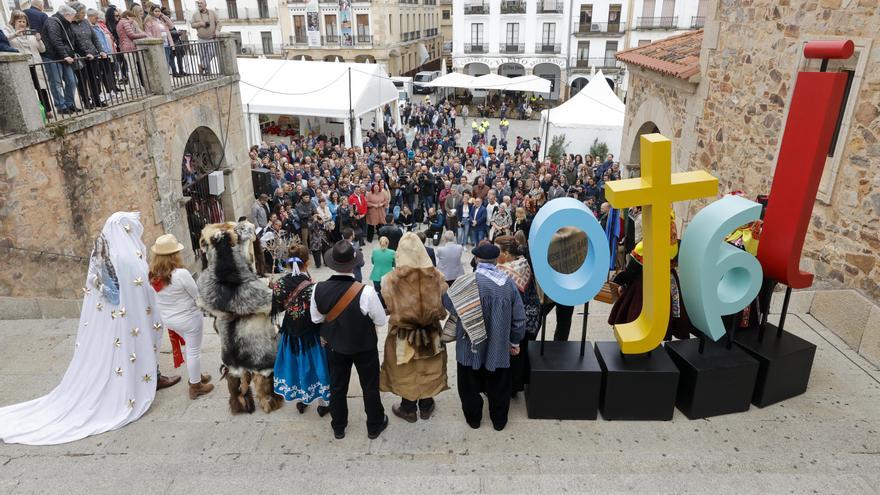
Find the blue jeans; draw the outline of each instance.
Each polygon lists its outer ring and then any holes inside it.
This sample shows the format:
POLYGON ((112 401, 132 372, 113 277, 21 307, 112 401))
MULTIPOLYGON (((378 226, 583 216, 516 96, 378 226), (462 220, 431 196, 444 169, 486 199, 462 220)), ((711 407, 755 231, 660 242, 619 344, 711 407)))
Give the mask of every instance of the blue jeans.
POLYGON ((432 194, 431 196, 427 196, 423 197, 423 204, 424 212, 427 218, 428 213, 428 209, 434 206, 434 198, 432 194))
POLYGON ((458 237, 457 241, 459 244, 464 245, 470 240, 470 231, 471 225, 467 219, 463 219, 461 225, 458 230, 458 237))
POLYGON ((54 61, 45 65, 48 79, 48 86, 57 110, 63 110, 75 107, 75 92, 77 85, 77 80, 71 64, 61 61, 54 61))
POLYGON ((471 231, 472 236, 474 240, 473 244, 475 246, 479 245, 480 241, 486 238, 486 227, 473 227, 471 231))

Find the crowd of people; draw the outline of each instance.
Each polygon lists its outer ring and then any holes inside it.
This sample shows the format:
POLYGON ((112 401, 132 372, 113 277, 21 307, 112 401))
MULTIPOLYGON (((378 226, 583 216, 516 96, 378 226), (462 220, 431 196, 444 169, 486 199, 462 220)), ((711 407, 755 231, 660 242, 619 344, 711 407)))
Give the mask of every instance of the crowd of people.
MULTIPOLYGON (((59 5, 52 17, 45 13, 43 0, 31 0, 29 9, 12 11, 9 26, 4 26, 0 35, 0 51, 17 52, 31 56, 31 79, 47 119, 107 105, 124 96, 129 87, 136 86, 143 87, 145 75, 142 58, 130 55, 137 49, 135 40, 147 38, 162 39, 169 72, 175 77, 182 77, 194 73, 209 73, 216 54, 210 45, 190 45, 186 30, 178 30, 171 19, 171 12, 167 7, 147 2, 143 6, 133 2, 126 11, 111 5, 104 10, 88 9, 82 2, 74 1, 59 5)), ((191 22, 199 41, 214 40, 220 32, 220 24, 215 13, 207 8, 204 0, 198 0, 191 22)))

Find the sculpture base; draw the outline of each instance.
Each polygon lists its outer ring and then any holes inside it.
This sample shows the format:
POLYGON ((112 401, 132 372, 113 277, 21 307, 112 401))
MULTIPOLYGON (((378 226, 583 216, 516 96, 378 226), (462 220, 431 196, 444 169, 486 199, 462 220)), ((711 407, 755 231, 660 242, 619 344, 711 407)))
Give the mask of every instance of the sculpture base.
POLYGON ((700 339, 693 338, 665 343, 665 348, 681 373, 678 387, 676 403, 678 409, 690 419, 696 419, 746 411, 750 408, 760 363, 745 351, 734 345, 728 350, 726 344, 707 341, 703 353, 699 352, 700 339))
POLYGON ((816 345, 784 330, 779 338, 777 335, 777 326, 767 323, 763 339, 759 338, 759 330, 757 327, 737 331, 735 343, 757 360, 760 364, 752 401, 757 407, 764 407, 801 394, 806 391, 816 350, 816 345))
POLYGON ((541 342, 531 342, 528 350, 530 366, 530 381, 525 390, 525 398, 528 417, 532 419, 558 419, 595 420, 597 415, 602 373, 600 366, 593 352, 591 343, 587 341, 585 356, 580 356, 580 342, 545 342, 544 354, 541 355, 541 342))
POLYGON ((679 371, 667 353, 660 346, 649 354, 631 355, 621 355, 619 343, 615 342, 596 342, 595 353, 604 374, 599 406, 602 416, 609 420, 671 420, 674 413, 676 395, 679 379, 679 371))

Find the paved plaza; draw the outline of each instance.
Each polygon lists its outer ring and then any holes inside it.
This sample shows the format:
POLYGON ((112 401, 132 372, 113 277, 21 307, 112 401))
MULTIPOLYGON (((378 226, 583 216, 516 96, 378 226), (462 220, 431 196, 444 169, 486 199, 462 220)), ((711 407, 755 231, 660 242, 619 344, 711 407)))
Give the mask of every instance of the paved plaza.
MULTIPOLYGON (((671 422, 550 421, 528 420, 522 395, 513 401, 507 429, 495 433, 487 418, 480 430, 471 430, 464 421, 456 391, 454 351, 449 354, 449 390, 438 396, 435 416, 411 425, 391 415, 389 407, 399 399, 387 393, 382 396, 391 426, 376 440, 368 441, 356 378, 350 391, 350 423, 345 440, 333 440, 328 418, 320 419, 312 407, 302 416, 290 404, 269 416, 261 412, 233 418, 228 411, 225 382, 209 396, 190 401, 183 384, 159 392, 151 410, 140 420, 122 429, 61 446, 33 447, 0 444, 0 494, 48 493, 353 493, 676 493, 748 494, 755 493, 876 493, 880 481, 880 372, 802 310, 794 299, 786 328, 819 345, 808 393, 776 405, 739 414, 692 421, 677 412, 671 422)), ((47 393, 59 382, 73 352, 76 320, 0 321, 0 405, 18 403, 47 393)), ((608 305, 592 303, 588 335, 591 341, 612 340, 612 333, 606 322, 608 305)), ((216 378, 219 365, 219 339, 208 321, 202 363, 216 378)), ((167 338, 160 361, 163 372, 172 372, 167 338)), ((571 338, 580 337, 581 317, 576 313, 571 338)), ((323 269, 312 273, 320 281, 329 274, 323 269)))

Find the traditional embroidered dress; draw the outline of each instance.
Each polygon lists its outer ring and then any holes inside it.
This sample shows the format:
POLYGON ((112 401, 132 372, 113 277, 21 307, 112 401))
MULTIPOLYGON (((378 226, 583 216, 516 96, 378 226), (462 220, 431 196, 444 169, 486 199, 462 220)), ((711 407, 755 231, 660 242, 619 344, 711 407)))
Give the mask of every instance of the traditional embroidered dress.
POLYGON ((301 402, 307 405, 317 401, 319 405, 326 405, 330 399, 329 374, 325 352, 320 343, 319 325, 313 323, 310 316, 310 303, 313 286, 308 275, 296 273, 287 275, 269 285, 273 292, 273 302, 272 313, 275 318, 281 320, 278 352, 274 369, 274 392, 288 401, 301 402))

